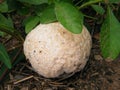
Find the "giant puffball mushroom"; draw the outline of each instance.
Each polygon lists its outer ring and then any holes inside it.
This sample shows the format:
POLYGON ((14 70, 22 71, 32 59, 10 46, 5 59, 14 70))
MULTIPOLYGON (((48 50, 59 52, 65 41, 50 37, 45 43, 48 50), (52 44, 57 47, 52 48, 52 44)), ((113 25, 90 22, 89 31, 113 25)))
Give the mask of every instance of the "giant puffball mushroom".
POLYGON ((24 44, 24 53, 26 57, 30 62, 35 71, 41 75, 47 78, 55 78, 60 76, 64 74, 74 73, 79 71, 83 69, 89 57, 91 46, 91 37, 88 31, 84 25, 81 33, 79 34, 74 34, 65 29, 59 22, 54 22, 56 23, 42 24, 39 25, 31 31, 26 37, 24 44))

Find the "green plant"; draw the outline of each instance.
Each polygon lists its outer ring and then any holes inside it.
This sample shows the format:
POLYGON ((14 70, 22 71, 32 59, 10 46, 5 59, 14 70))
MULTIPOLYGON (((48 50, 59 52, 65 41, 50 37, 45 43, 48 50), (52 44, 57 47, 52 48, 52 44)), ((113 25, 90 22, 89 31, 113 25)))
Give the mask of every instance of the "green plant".
MULTIPOLYGON (((119 10, 120 12, 120 5, 119 7, 120 0, 1 0, 0 3, 0 36, 3 37, 7 37, 8 40, 12 38, 16 38, 19 42, 20 46, 19 47, 20 49, 22 45, 24 40, 23 36, 20 31, 21 30, 16 30, 16 28, 14 26, 13 15, 16 14, 21 16, 23 21, 22 22, 21 26, 25 28, 25 30, 26 34, 30 32, 37 24, 42 23, 49 23, 53 22, 58 21, 66 28, 71 32, 77 34, 81 32, 84 21, 84 17, 90 18, 90 19, 99 21, 99 17, 95 17, 85 13, 86 12, 86 8, 89 7, 93 13, 95 11, 100 18, 104 18, 106 20, 101 20, 99 25, 103 25, 100 28, 100 43, 102 55, 105 57, 103 58, 108 58, 114 60, 120 53, 120 44, 119 40, 120 36, 120 32, 119 27, 120 29, 120 25, 119 21, 120 19, 118 16, 120 15, 119 10)), ((4 44, 0 44, 0 60, 9 68, 13 67, 11 66, 13 65, 9 62, 12 62, 9 54, 10 52, 7 51, 3 45, 4 44)), ((18 47, 14 49, 18 51, 19 50, 18 47)), ((0 71, 5 71, 5 67, 3 70, 0 71)), ((11 50, 12 53, 15 50, 11 50)), ((4 72, 0 72, 1 74, 4 72)))

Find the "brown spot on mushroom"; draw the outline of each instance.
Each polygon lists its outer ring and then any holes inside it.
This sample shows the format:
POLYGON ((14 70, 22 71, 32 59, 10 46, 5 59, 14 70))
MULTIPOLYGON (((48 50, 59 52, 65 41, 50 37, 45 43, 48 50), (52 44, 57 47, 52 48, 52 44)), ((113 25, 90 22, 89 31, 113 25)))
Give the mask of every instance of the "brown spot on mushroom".
POLYGON ((63 33, 64 34, 65 34, 64 30, 63 33))
POLYGON ((39 51, 39 53, 42 53, 42 51, 39 51))
POLYGON ((34 53, 36 53, 36 50, 34 50, 34 53))

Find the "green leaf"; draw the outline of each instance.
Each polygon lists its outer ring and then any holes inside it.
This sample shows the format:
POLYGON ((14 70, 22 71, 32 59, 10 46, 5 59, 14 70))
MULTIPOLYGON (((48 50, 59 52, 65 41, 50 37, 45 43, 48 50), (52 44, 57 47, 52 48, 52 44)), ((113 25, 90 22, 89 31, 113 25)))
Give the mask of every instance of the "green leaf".
POLYGON ((120 0, 109 0, 110 3, 120 3, 120 0))
MULTIPOLYGON (((12 64, 12 67, 16 67, 14 66, 20 62, 20 61, 25 60, 25 57, 23 53, 21 51, 19 55, 18 52, 19 52, 21 48, 17 48, 13 50, 9 53, 9 57, 10 57, 12 61, 11 60, 12 64), (16 58, 14 57, 17 56, 16 58)), ((7 78, 9 71, 7 67, 3 64, 2 66, 1 64, 0 73, 0 83, 7 78)))
POLYGON ((17 12, 19 15, 26 15, 30 13, 30 12, 29 8, 25 7, 22 7, 18 9, 17 12))
POLYGON ((0 24, 0 25, 9 26, 7 27, 13 28, 13 22, 11 18, 10 17, 6 18, 4 15, 0 14, 0 22, 3 22, 1 23, 0 24))
POLYGON ((105 58, 114 59, 120 54, 120 39, 119 41, 120 37, 120 23, 119 22, 114 15, 110 8, 111 7, 108 7, 107 14, 106 18, 102 26, 101 31, 100 39, 101 43, 100 42, 101 48, 102 53, 105 58))
POLYGON ((35 5, 43 4, 44 3, 48 3, 48 0, 18 0, 18 1, 27 3, 35 5))
POLYGON ((51 5, 49 6, 41 12, 39 16, 40 16, 40 22, 43 23, 50 23, 54 21, 57 21, 56 16, 54 11, 54 7, 55 6, 51 5))
POLYGON ((35 10, 35 13, 39 16, 43 10, 44 11, 46 8, 47 6, 48 8, 48 4, 45 3, 40 5, 36 5, 34 6, 35 10))
POLYGON ((78 9, 80 9, 93 4, 98 3, 104 1, 102 0, 90 0, 81 5, 78 9))
POLYGON ((20 6, 21 8, 21 4, 16 1, 18 0, 7 0, 8 8, 9 9, 8 12, 11 12, 19 8, 20 6))
POLYGON ((5 1, 1 3, 0 4, 0 12, 7 12, 8 10, 8 6, 6 1, 5 1))
POLYGON ((0 35, 2 38, 5 34, 5 33, 0 31, 0 35))
POLYGON ((25 28, 25 32, 28 33, 39 23, 39 17, 37 16, 33 16, 29 17, 26 21, 24 21, 25 28))
MULTIPOLYGON (((14 28, 12 19, 9 17, 7 18, 1 14, 0 15, 0 22, 3 22, 1 23, 0 24, 0 30, 2 28, 3 29, 7 29, 9 31, 10 29, 13 33, 14 29, 13 31, 14 28)), ((5 34, 5 33, 0 31, 0 36, 2 36, 2 38, 5 34)))
POLYGON ((72 3, 73 0, 59 0, 65 2, 72 3))
POLYGON ((102 15, 103 15, 105 11, 101 6, 97 5, 91 5, 94 10, 98 13, 102 15))
POLYGON ((38 16, 40 16, 43 11, 49 6, 49 5, 45 3, 40 5, 36 5, 34 6, 35 14, 38 16))
POLYGON ((83 16, 74 6, 69 3, 63 2, 58 2, 60 3, 56 3, 55 6, 55 10, 56 16, 59 22, 67 29, 73 33, 77 34, 80 33, 81 33, 83 25, 83 16))
POLYGON ((9 27, 14 28, 13 21, 11 17, 8 17, 7 22, 8 23, 6 23, 9 27))
POLYGON ((1 3, 0 6, 0 12, 4 13, 13 11, 13 10, 17 9, 19 5, 18 4, 16 1, 17 0, 3 0, 5 1, 1 3))
POLYGON ((0 43, 0 60, 10 69, 12 67, 10 59, 4 46, 0 43))

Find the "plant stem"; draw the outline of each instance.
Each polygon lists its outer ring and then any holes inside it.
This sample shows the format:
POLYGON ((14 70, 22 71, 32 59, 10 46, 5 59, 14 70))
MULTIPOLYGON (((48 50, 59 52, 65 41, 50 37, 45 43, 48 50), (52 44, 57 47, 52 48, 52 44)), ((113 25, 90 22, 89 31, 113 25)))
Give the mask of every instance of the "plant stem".
POLYGON ((83 4, 79 7, 77 8, 80 10, 82 8, 90 5, 93 4, 103 1, 104 0, 93 0, 95 1, 91 1, 84 3, 86 4, 83 4))
POLYGON ((85 17, 90 18, 96 20, 98 19, 94 17, 93 17, 83 14, 85 17))
POLYGON ((82 2, 84 0, 81 0, 79 1, 74 5, 76 6, 82 2))
POLYGON ((17 45, 16 45, 12 47, 7 49, 8 53, 9 52, 13 50, 22 46, 24 44, 19 44, 17 45))

